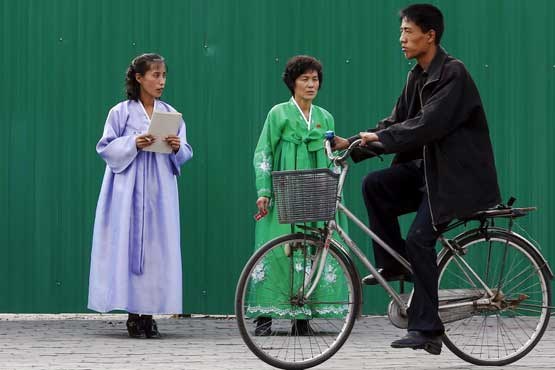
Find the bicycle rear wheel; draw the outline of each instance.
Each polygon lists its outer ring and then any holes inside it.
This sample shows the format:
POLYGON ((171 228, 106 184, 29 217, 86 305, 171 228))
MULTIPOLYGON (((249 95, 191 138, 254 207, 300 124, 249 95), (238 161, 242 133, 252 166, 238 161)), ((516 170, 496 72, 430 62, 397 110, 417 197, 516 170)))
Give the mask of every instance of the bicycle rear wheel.
POLYGON ((250 259, 243 270, 237 286, 235 307, 238 325, 242 338, 253 353, 265 362, 273 366, 285 369, 304 369, 318 365, 326 360, 339 350, 351 332, 360 307, 360 284, 352 263, 334 240, 330 244, 323 271, 316 288, 310 297, 306 298, 306 294, 316 276, 321 254, 324 250, 322 240, 315 237, 301 234, 291 234, 272 240, 259 249, 250 259))
POLYGON ((444 322, 445 330, 444 342, 449 349, 463 360, 479 365, 505 365, 518 360, 531 351, 540 339, 547 327, 550 315, 551 295, 550 281, 545 263, 538 253, 527 241, 507 231, 498 229, 493 231, 488 231, 488 239, 483 233, 477 232, 464 235, 456 242, 461 248, 463 252, 461 257, 490 289, 495 297, 487 304, 480 304, 478 300, 489 296, 481 283, 476 279, 460 259, 451 253, 447 253, 440 262, 440 278, 439 282, 440 314, 444 322), (441 305, 446 302, 455 303, 476 302, 477 304, 442 310, 441 305))

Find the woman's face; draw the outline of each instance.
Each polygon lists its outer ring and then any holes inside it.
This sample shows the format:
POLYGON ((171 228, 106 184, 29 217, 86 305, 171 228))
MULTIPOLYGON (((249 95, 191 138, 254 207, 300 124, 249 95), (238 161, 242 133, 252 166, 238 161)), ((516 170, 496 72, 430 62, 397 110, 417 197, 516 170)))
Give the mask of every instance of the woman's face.
POLYGON ((300 98, 300 99, 312 101, 316 96, 318 92, 320 83, 317 71, 311 70, 312 71, 307 71, 299 76, 295 81, 294 92, 294 96, 296 99, 300 98))
POLYGON ((165 86, 166 78, 166 67, 164 63, 153 63, 148 71, 143 75, 136 73, 136 79, 140 85, 141 95, 145 95, 149 97, 155 98, 159 98, 162 94, 165 86))

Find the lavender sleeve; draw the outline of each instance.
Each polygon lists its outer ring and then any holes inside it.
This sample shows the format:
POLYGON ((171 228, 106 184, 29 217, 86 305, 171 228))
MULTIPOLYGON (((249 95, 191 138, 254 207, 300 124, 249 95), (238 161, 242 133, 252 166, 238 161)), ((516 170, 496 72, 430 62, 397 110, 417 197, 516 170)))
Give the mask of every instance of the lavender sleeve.
POLYGON ((124 136, 125 127, 126 121, 129 115, 126 109, 121 105, 112 108, 109 113, 104 127, 104 131, 102 137, 96 145, 96 151, 106 163, 113 173, 121 173, 131 164, 137 155, 138 151, 135 140, 137 135, 130 135, 124 136))
POLYGON ((171 153, 170 157, 174 173, 178 177, 180 174, 180 167, 186 162, 191 159, 193 155, 193 151, 191 145, 187 142, 186 131, 186 126, 183 120, 182 121, 180 128, 178 131, 178 135, 180 138, 181 145, 177 153, 171 153))

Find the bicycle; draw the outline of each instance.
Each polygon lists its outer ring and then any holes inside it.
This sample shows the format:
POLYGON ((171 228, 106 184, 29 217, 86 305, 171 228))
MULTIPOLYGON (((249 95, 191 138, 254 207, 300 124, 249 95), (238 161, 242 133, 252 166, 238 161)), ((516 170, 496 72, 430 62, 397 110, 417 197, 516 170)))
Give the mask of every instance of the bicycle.
MULTIPOLYGON (((322 363, 335 354, 345 342, 361 312, 362 296, 361 278, 351 256, 356 256, 392 298, 387 312, 391 323, 399 328, 408 328, 407 312, 412 294, 399 294, 379 273, 352 239, 335 221, 337 213, 341 212, 411 272, 410 264, 375 234, 340 202, 342 191, 349 167, 346 159, 361 140, 354 142, 342 154, 334 155, 330 144, 332 132, 324 142, 329 160, 340 170, 339 174, 327 169, 284 171, 273 172, 272 176, 279 221, 296 225, 302 231, 273 239, 257 250, 245 265, 237 285, 235 310, 240 334, 250 350, 264 362, 281 369, 305 369, 322 363), (254 323, 265 307, 273 307, 272 329, 268 335, 256 335, 254 323), (259 283, 264 279, 271 279, 271 271, 277 269, 287 272, 287 281, 272 281, 265 286, 259 283), (310 319, 308 330, 301 334, 292 323, 299 319, 310 319), (331 279, 337 287, 334 291, 318 289, 323 279, 331 279), (323 220, 323 228, 309 223, 323 220)), ((528 240, 512 230, 515 217, 523 217, 535 207, 513 208, 514 197, 507 204, 478 212, 468 218, 456 220, 443 233, 471 222, 479 222, 478 226, 448 239, 442 234, 438 240, 442 247, 437 258, 439 269, 439 313, 445 327, 443 342, 457 357, 477 365, 506 365, 518 360, 531 351, 541 338, 548 325, 551 309, 551 283, 553 272, 539 250, 528 240), (495 226, 502 220, 509 222, 507 227, 495 226)), ((371 148, 380 149, 377 142, 371 148)))

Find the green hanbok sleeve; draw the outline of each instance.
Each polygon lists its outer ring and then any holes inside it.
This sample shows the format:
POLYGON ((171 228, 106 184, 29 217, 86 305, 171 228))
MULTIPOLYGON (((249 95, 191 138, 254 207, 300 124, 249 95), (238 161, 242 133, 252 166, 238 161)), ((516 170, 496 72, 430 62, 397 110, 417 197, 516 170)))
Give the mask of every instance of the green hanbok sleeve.
POLYGON ((272 192, 272 186, 271 175, 276 149, 281 137, 281 129, 277 112, 273 108, 268 114, 265 122, 255 150, 253 162, 256 179, 256 188, 258 197, 264 196, 265 197, 271 198, 272 192))

